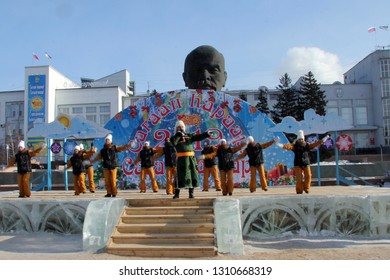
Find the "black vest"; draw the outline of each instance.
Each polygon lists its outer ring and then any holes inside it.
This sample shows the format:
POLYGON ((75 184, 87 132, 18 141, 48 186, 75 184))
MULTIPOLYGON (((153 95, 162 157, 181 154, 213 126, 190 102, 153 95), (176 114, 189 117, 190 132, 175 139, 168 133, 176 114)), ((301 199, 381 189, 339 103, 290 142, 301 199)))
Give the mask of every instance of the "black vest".
POLYGON ((295 143, 294 146, 294 156, 295 154, 294 161, 294 166, 301 167, 305 167, 309 165, 310 165, 310 159, 309 154, 310 150, 309 145, 307 142, 305 146, 300 145, 297 143, 295 143))
POLYGON ((32 171, 31 162, 31 158, 28 152, 28 150, 23 151, 25 152, 19 152, 15 155, 17 164, 17 172, 20 174, 24 174, 28 173, 32 171))
MULTIPOLYGON (((211 168, 211 167, 216 165, 216 159, 215 157, 211 159, 205 158, 204 160, 204 164, 206 168, 211 168)), ((214 150, 212 146, 208 146, 210 147, 205 147, 201 152, 201 154, 208 155, 206 154, 210 154, 214 152, 214 150)))
POLYGON ((154 154, 152 149, 145 149, 145 148, 140 151, 141 164, 141 168, 149 168, 153 166, 155 166, 154 165, 151 159, 153 155, 154 154))
POLYGON ((257 142, 254 146, 250 145, 247 146, 246 150, 249 160, 249 165, 252 166, 257 166, 255 167, 262 165, 264 162, 263 154, 263 150, 260 144, 258 143, 257 142))
POLYGON ((165 145, 163 149, 164 156, 165 166, 170 167, 176 167, 176 150, 172 143, 165 143, 165 145))
POLYGON ((117 150, 115 145, 113 145, 110 147, 109 147, 106 145, 105 144, 103 149, 101 149, 101 154, 103 161, 103 168, 112 170, 119 166, 119 162, 118 164, 117 150))
POLYGON ((80 151, 78 154, 74 154, 70 159, 72 167, 73 173, 75 175, 80 175, 81 173, 85 173, 85 167, 83 163, 84 158, 83 157, 80 151))
POLYGON ((230 170, 234 169, 235 165, 234 164, 233 156, 233 152, 231 148, 225 149, 221 147, 219 147, 217 151, 218 162, 218 166, 219 170, 227 171, 230 170))

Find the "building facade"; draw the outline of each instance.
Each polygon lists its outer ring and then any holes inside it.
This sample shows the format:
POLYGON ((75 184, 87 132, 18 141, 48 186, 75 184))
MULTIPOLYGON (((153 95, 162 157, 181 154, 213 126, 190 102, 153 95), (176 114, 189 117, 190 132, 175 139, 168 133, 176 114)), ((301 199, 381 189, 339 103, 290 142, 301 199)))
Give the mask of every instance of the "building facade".
MULTIPOLYGON (((96 80, 82 77, 80 82, 73 81, 55 69, 51 66, 25 67, 25 90, 0 92, 0 163, 4 163, 7 150, 15 150, 14 144, 23 139, 28 140, 25 136, 35 121, 52 122, 62 113, 72 116, 79 115, 98 124, 103 127, 117 113, 143 98, 147 98, 150 95, 135 95, 135 83, 131 81, 129 71, 123 70, 96 80)), ((339 115, 345 121, 353 126, 351 130, 340 132, 348 134, 352 137, 355 148, 372 148, 386 146, 390 146, 390 50, 380 49, 370 54, 344 74, 344 84, 337 82, 320 86, 325 92, 327 103, 327 113, 333 112, 339 115)), ((256 90, 227 90, 226 93, 243 99, 255 106, 259 101, 258 99, 260 92, 265 92, 269 107, 271 111, 280 93, 277 89, 269 89, 263 86, 256 90)), ((299 80, 295 86, 299 86, 299 80)))

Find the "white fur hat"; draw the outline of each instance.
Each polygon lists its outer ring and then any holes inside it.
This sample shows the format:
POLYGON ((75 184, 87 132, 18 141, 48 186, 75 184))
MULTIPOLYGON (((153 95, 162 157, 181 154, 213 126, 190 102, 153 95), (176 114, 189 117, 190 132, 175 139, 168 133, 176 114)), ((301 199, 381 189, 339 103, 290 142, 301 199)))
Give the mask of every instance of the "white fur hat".
POLYGON ((76 145, 74 149, 75 150, 81 151, 80 150, 80 146, 78 145, 76 145))
POLYGON ((22 140, 21 140, 18 145, 18 148, 22 147, 24 150, 25 146, 25 142, 22 140))
POLYGON ((105 140, 109 139, 112 143, 112 136, 113 135, 109 134, 105 137, 105 140))
POLYGON ((297 139, 303 139, 304 140, 305 139, 304 132, 303 130, 299 130, 297 134, 297 139))
POLYGON ((227 143, 226 139, 221 139, 220 142, 220 144, 226 144, 227 143))
POLYGON ((250 135, 247 139, 248 144, 249 143, 254 142, 254 138, 251 136, 250 135))
POLYGON ((180 120, 176 122, 175 127, 175 133, 177 130, 178 126, 182 126, 185 132, 186 128, 185 125, 183 121, 180 120))
POLYGON ((80 150, 84 150, 84 147, 82 143, 81 143, 77 146, 79 146, 80 150))

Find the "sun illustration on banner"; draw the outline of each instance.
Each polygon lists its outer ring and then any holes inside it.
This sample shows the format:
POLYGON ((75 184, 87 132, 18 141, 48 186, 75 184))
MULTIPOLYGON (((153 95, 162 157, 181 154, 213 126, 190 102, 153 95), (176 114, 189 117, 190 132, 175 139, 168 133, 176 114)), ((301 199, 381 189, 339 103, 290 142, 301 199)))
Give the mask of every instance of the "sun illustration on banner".
POLYGON ((70 118, 66 115, 59 115, 61 116, 57 117, 57 120, 61 123, 66 127, 69 128, 71 124, 71 122, 70 118))

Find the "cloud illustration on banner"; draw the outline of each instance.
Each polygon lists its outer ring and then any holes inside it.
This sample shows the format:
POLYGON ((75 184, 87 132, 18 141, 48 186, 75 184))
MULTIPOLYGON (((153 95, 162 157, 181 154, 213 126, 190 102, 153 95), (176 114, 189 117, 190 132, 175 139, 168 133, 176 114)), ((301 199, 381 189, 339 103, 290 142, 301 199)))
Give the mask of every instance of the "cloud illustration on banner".
POLYGON ((273 127, 268 129, 271 132, 279 132, 292 133, 297 134, 297 130, 303 130, 306 135, 313 134, 323 134, 332 131, 337 131, 349 129, 353 127, 345 122, 341 117, 334 113, 330 113, 324 116, 321 116, 315 113, 314 109, 309 109, 304 112, 304 120, 298 121, 294 118, 290 116, 284 117, 281 122, 273 127))

